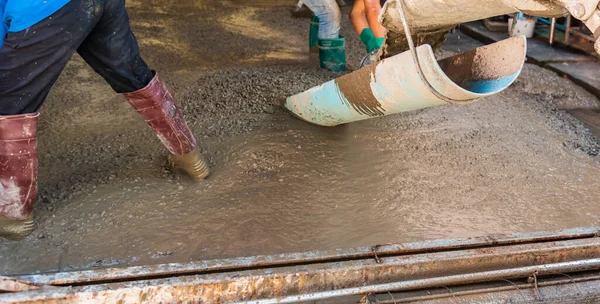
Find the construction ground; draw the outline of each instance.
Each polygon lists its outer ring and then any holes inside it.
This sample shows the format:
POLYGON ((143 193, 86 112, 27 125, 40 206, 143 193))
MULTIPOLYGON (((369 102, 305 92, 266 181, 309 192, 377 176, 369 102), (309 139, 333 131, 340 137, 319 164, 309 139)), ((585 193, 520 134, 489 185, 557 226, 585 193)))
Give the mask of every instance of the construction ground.
MULTIPOLYGON (((340 75, 322 70, 308 56, 307 38, 310 20, 290 18, 290 6, 254 5, 253 1, 201 1, 129 0, 127 9, 144 58, 165 79, 194 131, 214 172, 206 181, 195 182, 167 168, 166 151, 138 114, 76 55, 67 66, 41 111, 39 139, 39 194, 35 212, 39 225, 31 237, 19 242, 0 241, 0 273, 5 275, 133 265, 142 265, 315 250, 502 233, 540 231, 600 225, 600 145, 592 124, 600 102, 591 92, 549 69, 527 62, 518 80, 503 92, 468 105, 443 106, 328 128, 313 126, 291 117, 279 106, 285 98, 340 75), (591 117, 589 126, 576 117, 591 117)), ((356 69, 365 50, 346 17, 350 7, 343 7, 343 35, 347 38, 348 70, 356 69)), ((442 57, 483 45, 457 30, 437 54, 442 57)))

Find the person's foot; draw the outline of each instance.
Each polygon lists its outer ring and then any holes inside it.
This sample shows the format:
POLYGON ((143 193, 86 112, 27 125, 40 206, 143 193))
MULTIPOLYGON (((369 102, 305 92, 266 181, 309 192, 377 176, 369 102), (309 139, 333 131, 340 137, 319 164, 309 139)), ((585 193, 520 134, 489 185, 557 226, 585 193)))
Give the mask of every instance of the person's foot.
POLYGON ((171 154, 169 157, 169 163, 175 168, 181 169, 187 173, 192 179, 197 180, 201 180, 205 178, 209 175, 210 171, 209 167, 203 159, 200 153, 198 147, 192 151, 186 154, 180 155, 171 154))
POLYGON ((23 239, 32 233, 35 227, 35 223, 31 215, 27 218, 23 220, 13 219, 0 215, 0 238, 4 238, 10 240, 18 240, 23 239))
POLYGON ((378 61, 379 61, 379 49, 375 49, 364 57, 361 61, 359 67, 362 68, 378 61))
POLYGON ((345 70, 346 66, 346 54, 345 41, 344 37, 340 35, 338 38, 318 39, 319 55, 319 59, 320 67, 324 69, 334 72, 341 72, 345 70))
POLYGON ((155 72, 154 77, 147 86, 137 91, 123 94, 127 100, 141 115, 171 154, 169 157, 169 161, 173 167, 182 169, 184 171, 195 180, 200 180, 205 178, 209 173, 209 168, 202 158, 199 151, 197 143, 179 108, 174 101, 172 96, 165 85, 155 72))

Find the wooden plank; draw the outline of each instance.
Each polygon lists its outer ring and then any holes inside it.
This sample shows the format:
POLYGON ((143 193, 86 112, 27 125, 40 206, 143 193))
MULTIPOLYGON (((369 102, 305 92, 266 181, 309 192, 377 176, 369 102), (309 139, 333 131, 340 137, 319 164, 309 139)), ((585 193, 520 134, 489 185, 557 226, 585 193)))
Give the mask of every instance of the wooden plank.
MULTIPOLYGON (((593 62, 597 60, 594 57, 583 54, 572 52, 551 46, 546 42, 535 39, 527 39, 527 55, 529 62, 541 65, 558 62, 593 62)), ((508 38, 508 33, 492 32, 486 29, 480 20, 463 24, 460 27, 461 31, 468 35, 485 43, 491 43, 506 39, 508 38)))
POLYGON ((547 65, 548 68, 562 75, 565 75, 574 82, 583 87, 597 96, 600 97, 600 63, 594 62, 565 62, 561 63, 552 63, 547 65))

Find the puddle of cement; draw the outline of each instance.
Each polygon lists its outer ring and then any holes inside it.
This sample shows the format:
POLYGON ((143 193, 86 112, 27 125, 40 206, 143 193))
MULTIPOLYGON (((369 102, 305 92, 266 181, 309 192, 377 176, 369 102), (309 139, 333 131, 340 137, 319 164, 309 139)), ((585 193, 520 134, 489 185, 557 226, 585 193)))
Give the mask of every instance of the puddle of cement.
POLYGON ((561 135, 544 127, 545 123, 530 109, 509 106, 515 91, 470 106, 438 108, 333 128, 312 127, 283 114, 274 114, 274 128, 213 143, 209 153, 216 167, 210 179, 197 184, 179 176, 173 179, 144 174, 157 168, 132 169, 131 178, 116 179, 59 203, 53 211, 47 212, 34 236, 21 243, 1 243, 0 250, 2 260, 11 262, 1 266, 4 273, 65 270, 84 268, 147 264, 349 247, 507 232, 549 230, 598 224, 600 207, 597 203, 599 166, 584 153, 571 151, 563 146, 561 135))

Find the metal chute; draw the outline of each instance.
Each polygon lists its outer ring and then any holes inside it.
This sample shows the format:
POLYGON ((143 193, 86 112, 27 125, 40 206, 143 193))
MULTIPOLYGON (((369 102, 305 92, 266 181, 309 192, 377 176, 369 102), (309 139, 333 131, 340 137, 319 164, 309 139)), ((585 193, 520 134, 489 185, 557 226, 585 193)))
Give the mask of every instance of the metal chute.
POLYGON ((526 54, 526 41, 524 37, 514 37, 503 41, 474 49, 470 51, 437 61, 429 44, 416 47, 416 56, 409 51, 393 56, 288 98, 284 106, 295 115, 308 122, 324 126, 332 126, 402 112, 421 109, 438 105, 470 103, 480 98, 492 95, 501 91, 510 85, 518 76, 523 66, 526 54))

